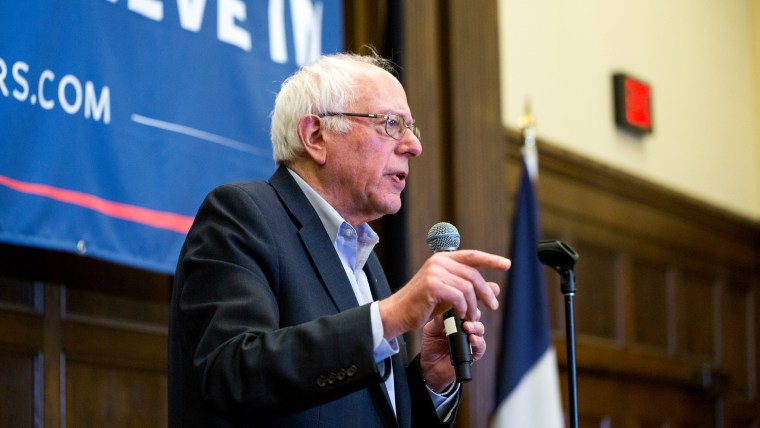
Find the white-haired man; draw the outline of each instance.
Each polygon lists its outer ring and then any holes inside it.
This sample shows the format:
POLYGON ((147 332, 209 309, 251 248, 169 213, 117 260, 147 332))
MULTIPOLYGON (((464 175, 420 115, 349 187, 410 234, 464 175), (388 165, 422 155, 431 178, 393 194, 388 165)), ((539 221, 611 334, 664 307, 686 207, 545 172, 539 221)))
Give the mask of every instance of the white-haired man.
POLYGON ((325 56, 301 69, 282 84, 272 116, 272 141, 277 170, 269 180, 232 183, 213 190, 201 206, 179 257, 171 306, 169 372, 169 426, 367 427, 451 426, 461 394, 449 358, 441 314, 452 306, 464 320, 476 362, 486 350, 478 302, 493 310, 497 307, 498 284, 485 281, 476 268, 507 270, 510 263, 506 258, 473 250, 434 254, 403 288, 392 295, 373 249, 379 238, 366 223, 399 210, 411 160, 423 152, 403 88, 380 57, 348 54, 325 56), (402 334, 423 327, 421 353, 409 362, 402 334))

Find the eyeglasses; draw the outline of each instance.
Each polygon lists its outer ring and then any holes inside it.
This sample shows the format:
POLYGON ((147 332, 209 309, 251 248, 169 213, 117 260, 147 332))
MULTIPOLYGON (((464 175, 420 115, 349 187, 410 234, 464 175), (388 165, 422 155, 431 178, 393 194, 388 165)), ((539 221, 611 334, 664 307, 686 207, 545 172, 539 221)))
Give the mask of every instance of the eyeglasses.
POLYGON ((407 124, 404 118, 395 114, 381 114, 359 113, 333 112, 327 112, 318 115, 319 117, 332 116, 346 116, 355 117, 378 118, 385 120, 385 131, 387 135, 396 140, 400 140, 407 129, 411 130, 419 140, 421 136, 420 129, 413 123, 407 124))

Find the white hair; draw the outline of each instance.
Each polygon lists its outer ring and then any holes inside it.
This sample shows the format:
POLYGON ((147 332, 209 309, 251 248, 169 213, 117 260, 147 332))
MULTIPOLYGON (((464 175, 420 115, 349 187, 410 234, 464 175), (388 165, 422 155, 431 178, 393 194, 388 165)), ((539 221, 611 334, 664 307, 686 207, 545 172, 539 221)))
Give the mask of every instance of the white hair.
MULTIPOLYGON (((278 165, 288 163, 305 151, 297 133, 298 121, 305 114, 318 114, 334 111, 341 112, 356 101, 355 90, 358 86, 359 79, 369 74, 375 68, 393 73, 391 62, 380 57, 373 51, 369 57, 351 53, 342 53, 323 56, 303 67, 284 81, 276 98, 272 114, 271 133, 274 160, 278 165)), ((323 122, 327 128, 337 132, 347 132, 350 125, 343 117, 323 117, 323 122)))

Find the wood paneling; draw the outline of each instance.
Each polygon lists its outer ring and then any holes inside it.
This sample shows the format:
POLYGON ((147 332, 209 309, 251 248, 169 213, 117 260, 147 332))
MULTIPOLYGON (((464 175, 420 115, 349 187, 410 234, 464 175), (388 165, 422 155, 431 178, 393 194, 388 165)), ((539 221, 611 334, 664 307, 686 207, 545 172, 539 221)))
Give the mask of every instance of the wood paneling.
POLYGON ((65 386, 66 392, 66 426, 77 427, 95 427, 112 426, 141 428, 166 426, 167 404, 167 381, 165 373, 148 371, 110 364, 96 364, 67 359, 65 386))
POLYGON ((757 327, 752 324, 755 291, 741 281, 729 281, 722 289, 721 307, 719 313, 721 320, 719 331, 721 348, 720 363, 731 375, 732 394, 741 399, 751 399, 755 393, 754 382, 751 381, 753 374, 757 368, 753 361, 753 353, 758 351, 753 347, 758 345, 754 340, 751 333, 757 327))
POLYGON ((405 44, 406 63, 405 80, 409 104, 415 118, 422 131, 422 155, 411 162, 409 183, 406 191, 408 198, 408 218, 410 258, 409 267, 415 272, 430 255, 425 238, 430 227, 440 221, 452 221, 449 200, 452 191, 450 187, 450 171, 445 165, 449 148, 447 135, 451 112, 447 101, 447 54, 442 35, 445 31, 445 3, 434 0, 404 1, 406 39, 405 44))
POLYGON ((167 384, 166 363, 168 298, 170 289, 169 277, 127 268, 65 254, 0 245, 0 259, 7 261, 0 272, 0 403, 0 426, 27 427, 41 426, 100 427, 161 427, 167 424, 167 384))
POLYGON ((677 301, 681 303, 675 308, 678 320, 677 329, 677 349, 679 353, 699 357, 705 360, 711 360, 714 355, 715 347, 716 285, 714 276, 707 274, 690 271, 685 271, 679 277, 677 289, 677 301))
POLYGON ((0 347, 0 403, 2 403, 2 410, 0 410, 0 426, 7 427, 32 427, 39 416, 42 402, 40 375, 40 368, 41 358, 39 354, 12 351, 0 347))
MULTIPOLYGON (((618 338, 619 315, 618 296, 620 292, 619 275, 617 275, 618 255, 606 248, 589 244, 580 241, 572 246, 578 253, 583 255, 576 265, 576 287, 583 287, 575 297, 576 319, 576 330, 578 335, 587 335, 614 340, 618 338), (591 263, 583 263, 587 260, 594 260, 599 262, 591 263)), ((559 289, 553 290, 555 294, 559 289)))
MULTIPOLYGON (((539 145, 541 173, 537 187, 544 229, 546 237, 565 240, 581 254, 576 267, 576 315, 579 406, 583 426, 731 427, 760 425, 760 407, 757 395, 757 358, 758 324, 756 295, 760 254, 760 227, 756 224, 636 178, 591 162, 542 141, 539 145)), ((556 274, 547 271, 554 336, 561 367, 565 363, 563 312, 556 274)), ((507 130, 507 139, 513 146, 509 163, 516 163, 520 136, 507 130)), ((513 170, 506 177, 508 198, 514 198, 513 170)))
POLYGON ((668 267, 664 264, 652 263, 642 260, 638 260, 633 263, 633 290, 631 294, 632 299, 630 303, 633 314, 632 325, 633 334, 631 338, 634 344, 667 350, 671 333, 668 327, 668 308, 671 307, 668 279, 668 267))

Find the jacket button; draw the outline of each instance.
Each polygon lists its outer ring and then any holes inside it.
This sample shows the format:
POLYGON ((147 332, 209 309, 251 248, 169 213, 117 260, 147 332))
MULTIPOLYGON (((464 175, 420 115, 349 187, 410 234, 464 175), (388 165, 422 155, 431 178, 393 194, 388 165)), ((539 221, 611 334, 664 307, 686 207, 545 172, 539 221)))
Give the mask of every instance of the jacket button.
POLYGON ((346 373, 348 377, 352 377, 356 374, 358 370, 356 366, 352 364, 352 365, 347 368, 346 373))
POLYGON ((321 377, 320 375, 316 382, 318 386, 322 388, 326 386, 327 384, 327 379, 323 374, 321 377))
POLYGON ((348 372, 344 369, 340 369, 337 374, 337 378, 340 382, 341 381, 345 380, 347 373, 348 372))
POLYGON ((327 378, 327 382, 331 385, 334 384, 337 378, 337 375, 333 372, 329 373, 329 374, 327 378))

